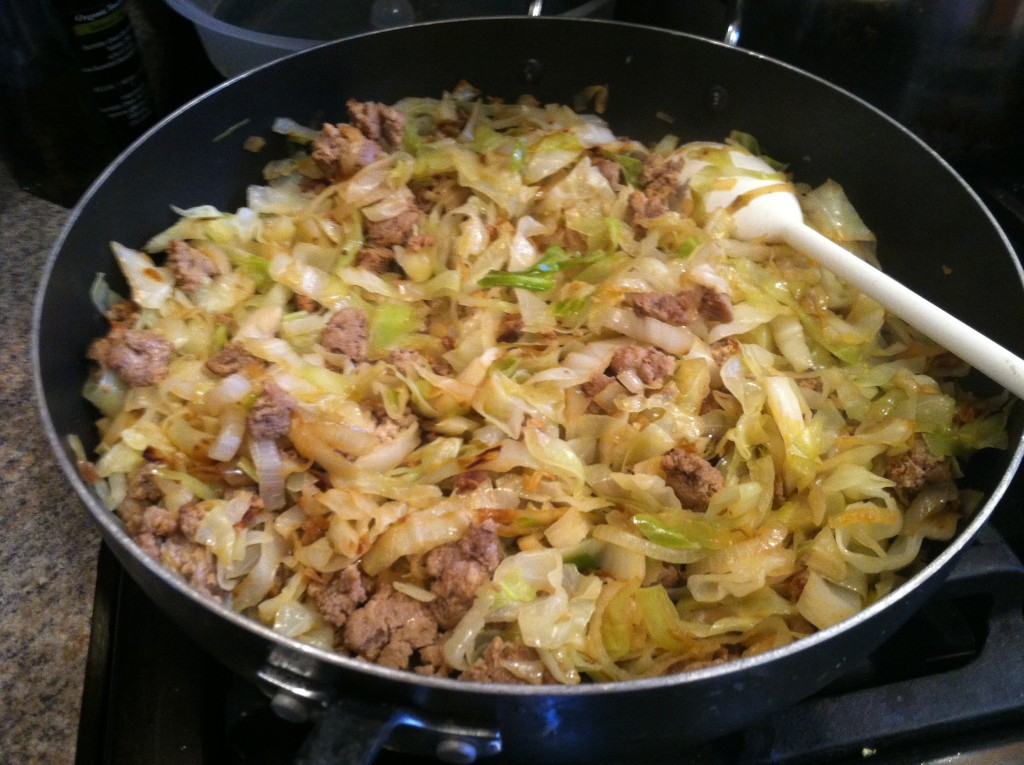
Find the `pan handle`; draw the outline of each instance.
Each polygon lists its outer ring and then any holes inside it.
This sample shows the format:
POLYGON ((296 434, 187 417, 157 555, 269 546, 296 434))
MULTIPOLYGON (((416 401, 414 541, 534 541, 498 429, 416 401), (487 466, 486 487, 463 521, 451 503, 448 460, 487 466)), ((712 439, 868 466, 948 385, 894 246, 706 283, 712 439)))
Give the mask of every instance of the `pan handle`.
POLYGON ((443 762, 468 765, 482 758, 498 755, 502 748, 500 731, 469 726, 436 719, 388 703, 346 698, 336 700, 326 706, 311 730, 294 761, 294 765, 372 765, 385 744, 398 739, 400 750, 435 757, 443 762))
POLYGON ((396 726, 398 713, 395 707, 382 704, 349 700, 343 703, 336 702, 329 705, 320 717, 305 740, 294 762, 295 765, 371 765, 396 726))

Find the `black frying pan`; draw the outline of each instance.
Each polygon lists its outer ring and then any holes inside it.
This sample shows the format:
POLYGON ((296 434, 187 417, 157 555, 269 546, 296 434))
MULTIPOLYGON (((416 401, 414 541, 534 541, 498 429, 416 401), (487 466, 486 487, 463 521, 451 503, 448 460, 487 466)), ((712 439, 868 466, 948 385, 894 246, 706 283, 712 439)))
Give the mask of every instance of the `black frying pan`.
MULTIPOLYGON (((685 140, 722 138, 734 128, 753 133, 772 155, 789 161, 797 179, 814 184, 831 177, 841 182, 880 242, 880 256, 888 272, 1014 351, 1021 353, 1022 271, 1002 233, 977 198, 940 158, 908 132, 863 102, 811 76, 761 57, 677 33, 599 21, 568 19, 481 19, 419 26, 356 37, 293 56, 227 83, 170 117, 127 151, 84 196, 50 257, 36 307, 34 361, 42 418, 63 469, 129 574, 195 639, 235 671, 259 681, 282 714, 323 720, 303 761, 364 761, 392 730, 391 745, 441 753, 457 762, 496 752, 506 761, 637 761, 650 751, 667 752, 727 733, 807 696, 868 654, 930 596, 991 512, 1023 457, 1021 412, 1011 420, 1011 449, 975 457, 966 480, 989 498, 959 536, 903 587, 854 618, 784 649, 687 674, 626 683, 557 687, 488 686, 412 675, 302 646, 195 594, 136 548, 78 476, 63 437, 72 432, 92 446, 94 413, 78 394, 87 373, 84 350, 107 329, 86 295, 95 272, 117 273, 106 243, 112 238, 135 247, 174 220, 169 204, 185 207, 206 203, 229 209, 243 203, 246 184, 256 181, 275 144, 258 156, 239 148, 245 134, 269 135, 273 118, 287 115, 301 122, 342 121, 346 98, 391 102, 407 95, 435 95, 464 78, 488 94, 511 98, 528 91, 544 101, 567 102, 587 85, 607 84, 611 93, 606 117, 616 132, 651 142, 671 131, 685 140), (221 132, 243 119, 250 120, 234 138, 213 141, 221 132)), ((981 393, 994 390, 979 378, 981 393)))

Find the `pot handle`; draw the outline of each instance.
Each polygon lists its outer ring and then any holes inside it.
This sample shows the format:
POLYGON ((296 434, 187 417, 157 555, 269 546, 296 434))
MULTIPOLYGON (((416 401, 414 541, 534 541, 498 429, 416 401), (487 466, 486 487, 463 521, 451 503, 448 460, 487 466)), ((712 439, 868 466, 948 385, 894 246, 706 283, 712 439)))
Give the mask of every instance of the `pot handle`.
POLYGON ((501 736, 499 731, 443 721, 390 704, 351 698, 337 699, 326 706, 311 730, 294 761, 294 765, 372 765, 383 746, 395 737, 405 741, 402 750, 435 757, 443 762, 468 764, 501 752, 501 736))

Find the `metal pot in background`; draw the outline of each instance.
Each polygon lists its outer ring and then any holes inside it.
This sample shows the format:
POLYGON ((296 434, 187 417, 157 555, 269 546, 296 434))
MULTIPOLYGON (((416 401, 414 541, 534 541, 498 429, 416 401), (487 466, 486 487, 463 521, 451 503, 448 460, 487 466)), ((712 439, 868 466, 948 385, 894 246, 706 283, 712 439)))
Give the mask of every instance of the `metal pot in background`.
POLYGON ((89 342, 107 329, 87 293, 96 272, 117 273, 107 242, 113 239, 135 247, 175 219, 168 205, 237 207, 274 147, 257 156, 215 136, 246 118, 246 132, 270 137, 274 118, 340 120, 346 97, 392 102, 404 96, 436 94, 465 78, 486 93, 509 99, 527 91, 544 101, 571 102, 573 95, 594 84, 607 84, 611 96, 605 117, 616 132, 652 142, 670 130, 685 140, 721 138, 734 128, 752 132, 804 182, 840 179, 853 202, 883 244, 879 256, 893 275, 1015 351, 1022 351, 1017 321, 1024 301, 1024 279, 1004 236, 970 189, 942 160, 907 131, 867 104, 793 68, 739 50, 681 34, 593 20, 505 18, 416 25, 342 40, 277 62, 217 88, 165 121, 120 157, 78 205, 47 264, 34 315, 33 358, 42 419, 59 463, 116 555, 143 590, 204 648, 233 670, 261 684, 284 714, 321 716, 321 743, 333 753, 347 745, 353 762, 384 741, 421 752, 482 756, 500 751, 501 762, 620 762, 667 754, 741 728, 812 693, 861 659, 896 629, 932 594, 994 509, 1022 459, 1024 415, 1018 406, 1009 424, 1011 449, 977 455, 964 480, 988 498, 960 534, 901 588, 851 619, 782 649, 689 673, 640 681, 571 687, 486 685, 417 675, 369 664, 293 641, 200 595, 139 550, 79 475, 65 437, 74 433, 91 449, 95 413, 80 396, 89 342), (408 65, 408 50, 445 52, 408 65), (957 272, 955 282, 943 274, 942 265, 957 272))
MULTIPOLYGON (((611 18, 616 0, 339 0, 330 4, 319 0, 166 0, 167 4, 184 17, 192 21, 212 62, 223 75, 230 77, 294 52, 307 49, 327 41, 375 30, 446 19, 501 15, 591 17, 611 18)), ((440 51, 419 51, 416 55, 438 55, 440 51)))

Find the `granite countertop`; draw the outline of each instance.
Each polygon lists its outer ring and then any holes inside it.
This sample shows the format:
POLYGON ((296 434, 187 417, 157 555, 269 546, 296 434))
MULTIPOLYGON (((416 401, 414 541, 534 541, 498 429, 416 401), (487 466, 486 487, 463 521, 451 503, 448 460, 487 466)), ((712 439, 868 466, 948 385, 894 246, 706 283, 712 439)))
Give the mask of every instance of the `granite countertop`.
POLYGON ((69 763, 74 757, 100 538, 84 507, 60 473, 42 429, 34 395, 30 355, 31 314, 42 266, 70 211, 20 191, 4 165, 0 164, 0 335, 3 339, 0 359, 0 565, 0 759, 13 763, 69 763))
MULTIPOLYGON (((30 355, 31 314, 43 264, 71 211, 22 191, 0 158, 0 352, 0 610, 0 763, 70 763, 74 761, 101 539, 86 510, 60 472, 44 434, 35 401, 30 355)), ((128 6, 160 114, 166 114, 222 79, 207 60, 192 25, 159 0, 128 0, 128 6)))

